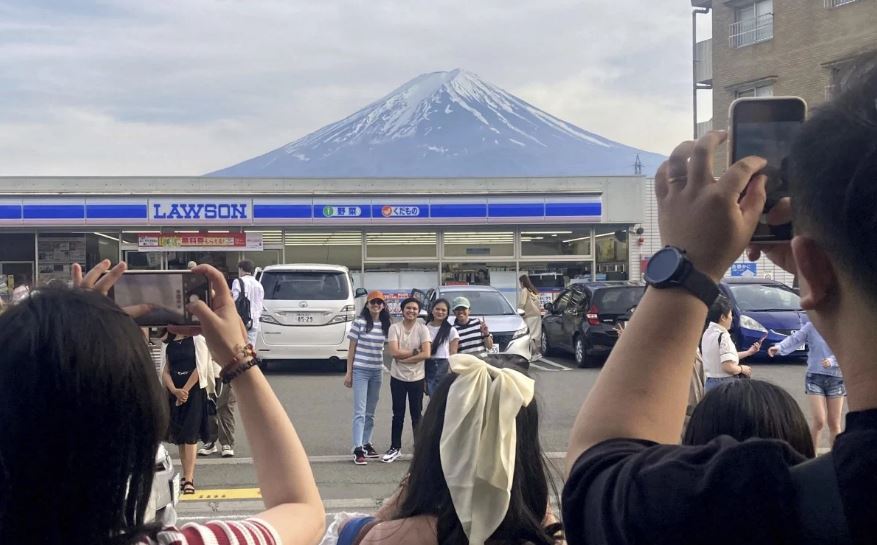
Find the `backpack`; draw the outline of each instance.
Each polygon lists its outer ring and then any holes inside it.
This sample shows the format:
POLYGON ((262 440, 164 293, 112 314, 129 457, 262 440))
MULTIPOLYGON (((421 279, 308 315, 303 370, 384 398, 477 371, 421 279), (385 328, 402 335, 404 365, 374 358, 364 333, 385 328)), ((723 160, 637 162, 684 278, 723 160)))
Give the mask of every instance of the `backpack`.
POLYGON ((240 278, 234 280, 240 283, 240 293, 238 297, 235 301, 235 307, 237 312, 244 324, 247 331, 251 330, 254 324, 251 313, 251 303, 245 292, 245 282, 240 278))

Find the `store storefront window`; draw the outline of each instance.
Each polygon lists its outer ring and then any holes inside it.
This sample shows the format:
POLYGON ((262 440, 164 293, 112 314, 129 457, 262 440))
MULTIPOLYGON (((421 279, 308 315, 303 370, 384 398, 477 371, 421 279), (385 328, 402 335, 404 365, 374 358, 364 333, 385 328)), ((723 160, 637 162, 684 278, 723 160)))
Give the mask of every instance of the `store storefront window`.
POLYGON ((367 259, 400 259, 433 258, 437 257, 437 234, 433 232, 418 232, 397 231, 393 232, 365 232, 367 259))
POLYGON ((69 282, 73 264, 78 263, 88 270, 104 259, 108 259, 115 264, 119 259, 119 234, 110 232, 91 232, 89 233, 39 233, 37 242, 38 272, 38 284, 44 285, 55 279, 65 282, 69 282))
POLYGON ((499 289, 514 306, 516 302, 518 281, 517 276, 517 268, 514 262, 479 263, 465 262, 444 262, 442 268, 442 285, 488 285, 499 289))
POLYGON ((520 274, 527 274, 539 292, 540 300, 543 305, 548 302, 552 302, 560 292, 568 286, 572 280, 591 280, 592 266, 592 261, 582 262, 521 262, 519 266, 520 274))
POLYGON ((576 256, 589 257, 591 253, 591 242, 592 226, 578 226, 570 228, 547 228, 541 227, 521 229, 521 256, 576 256))
POLYGON ((313 263, 343 265, 349 268, 351 272, 362 270, 362 233, 355 231, 318 232, 305 231, 286 231, 284 235, 285 259, 287 263, 313 263))
POLYGON ((628 280, 629 247, 627 227, 622 225, 601 225, 596 228, 595 242, 596 264, 596 280, 628 280))
POLYGON ((507 231, 444 231, 443 236, 443 245, 444 257, 466 257, 470 258, 489 257, 514 257, 514 231, 507 231))
POLYGON ((8 233, 0 235, 0 298, 5 304, 12 300, 15 288, 21 286, 19 292, 32 286, 35 272, 35 258, 34 235, 30 233, 8 233))
POLYGON ((411 295, 413 289, 424 291, 438 287, 438 269, 436 263, 366 263, 362 287, 369 291, 376 290, 383 292, 390 312, 395 315, 401 314, 400 302, 411 295))

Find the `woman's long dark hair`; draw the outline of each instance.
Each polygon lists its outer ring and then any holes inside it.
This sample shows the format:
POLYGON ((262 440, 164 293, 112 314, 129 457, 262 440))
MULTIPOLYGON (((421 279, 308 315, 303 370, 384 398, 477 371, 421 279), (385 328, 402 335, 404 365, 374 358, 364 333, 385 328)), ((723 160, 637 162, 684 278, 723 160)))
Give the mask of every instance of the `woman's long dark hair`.
MULTIPOLYGON (((434 355, 441 346, 448 338, 451 332, 452 324, 446 318, 439 327, 436 336, 432 341, 431 346, 431 355, 434 355)), ((444 298, 439 298, 434 302, 426 319, 427 324, 433 323, 434 317, 431 310, 437 305, 443 303, 448 310, 448 315, 450 315, 450 304, 448 300, 444 298)))
POLYGON ((113 544, 130 542, 145 529, 144 517, 152 486, 156 451, 167 426, 167 409, 156 372, 141 331, 129 317, 109 299, 93 291, 45 288, 0 315, 0 467, 0 543, 83 544, 113 544))
POLYGON ((524 274, 519 277, 519 281, 520 281, 523 287, 535 295, 537 295, 540 293, 538 291, 527 274, 524 274))
MULTIPOLYGON (((561 524, 544 525, 544 521, 549 502, 549 490, 554 490, 548 471, 548 466, 540 446, 538 428, 539 415, 535 398, 528 406, 521 409, 516 418, 517 440, 516 457, 509 508, 504 519, 487 543, 553 545, 560 540, 561 524)), ((433 396, 417 429, 414 453, 407 485, 394 519, 423 515, 437 516, 437 542, 444 545, 468 545, 468 540, 457 515, 441 468, 440 443, 448 393, 458 375, 451 373, 442 382, 433 396)), ((471 453, 458 453, 459 456, 467 456, 471 453)))
POLYGON ((805 416, 792 396, 782 388, 765 381, 750 379, 740 379, 722 383, 711 391, 696 405, 683 437, 683 445, 702 445, 721 435, 728 435, 740 441, 755 438, 779 439, 787 442, 801 454, 808 458, 815 457, 814 445, 805 416))
MULTIPOLYGON (((379 318, 384 336, 387 337, 391 323, 391 316, 385 302, 379 315, 379 318)), ((364 319, 366 323, 366 327, 365 332, 370 332, 374 326, 374 320, 368 307, 368 301, 365 307, 364 306, 360 314, 360 318, 364 319)))

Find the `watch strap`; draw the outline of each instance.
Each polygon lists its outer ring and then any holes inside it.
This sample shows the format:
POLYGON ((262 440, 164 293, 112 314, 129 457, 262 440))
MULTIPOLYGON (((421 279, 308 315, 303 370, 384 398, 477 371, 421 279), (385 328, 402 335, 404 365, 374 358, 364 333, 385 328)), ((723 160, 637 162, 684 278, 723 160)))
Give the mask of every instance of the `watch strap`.
POLYGON ((707 307, 711 307, 721 293, 717 285, 710 277, 696 269, 692 263, 686 259, 686 269, 677 281, 678 285, 684 288, 706 304, 707 307))

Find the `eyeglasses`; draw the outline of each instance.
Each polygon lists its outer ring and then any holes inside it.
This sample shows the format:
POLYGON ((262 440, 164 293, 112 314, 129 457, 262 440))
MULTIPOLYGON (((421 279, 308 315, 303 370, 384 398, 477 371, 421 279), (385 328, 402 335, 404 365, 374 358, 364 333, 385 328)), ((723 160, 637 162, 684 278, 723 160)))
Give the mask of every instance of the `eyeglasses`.
POLYGON ((369 301, 369 304, 377 306, 382 306, 384 305, 384 301, 378 299, 374 299, 376 300, 369 301))

